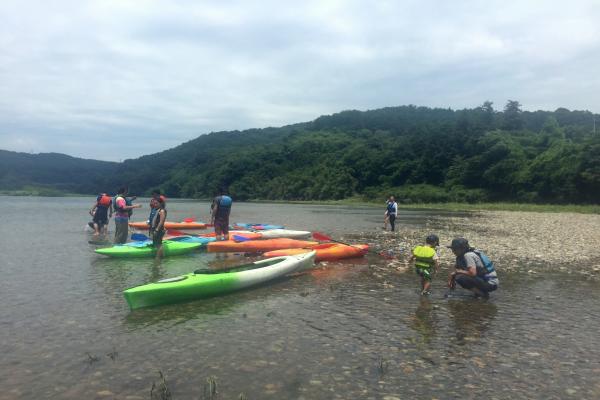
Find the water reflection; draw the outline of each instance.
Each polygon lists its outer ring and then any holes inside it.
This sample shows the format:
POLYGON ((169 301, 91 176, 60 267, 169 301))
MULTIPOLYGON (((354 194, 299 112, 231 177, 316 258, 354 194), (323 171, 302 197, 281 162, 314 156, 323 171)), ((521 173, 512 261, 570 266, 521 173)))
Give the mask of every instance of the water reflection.
POLYGON ((469 342, 478 342, 489 328, 497 313, 497 307, 494 302, 465 297, 466 298, 449 299, 447 306, 447 310, 454 327, 454 336, 456 340, 456 344, 461 346, 469 342))
POLYGON ((430 344, 435 335, 437 330, 435 326, 434 316, 432 312, 433 308, 433 305, 429 297, 421 296, 419 303, 413 315, 410 319, 409 325, 420 337, 420 344, 430 344))

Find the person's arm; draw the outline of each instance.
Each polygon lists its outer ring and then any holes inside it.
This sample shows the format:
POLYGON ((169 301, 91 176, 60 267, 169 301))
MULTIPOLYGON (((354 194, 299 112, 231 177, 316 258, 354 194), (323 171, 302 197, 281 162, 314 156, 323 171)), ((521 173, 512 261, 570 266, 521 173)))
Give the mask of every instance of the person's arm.
POLYGON ((218 203, 214 202, 213 203, 213 207, 211 207, 211 224, 215 225, 214 224, 216 215, 218 211, 218 207, 219 207, 218 203))
POLYGON ((394 202, 393 206, 394 208, 394 215, 398 216, 397 215, 398 207, 397 205, 397 202, 394 202))
POLYGON ((142 206, 142 204, 136 204, 134 205, 126 205, 122 207, 122 209, 127 210, 137 208, 141 208, 142 206))
POLYGON ((94 216, 94 212, 97 207, 97 203, 95 203, 93 207, 90 209, 89 214, 92 216, 94 216))

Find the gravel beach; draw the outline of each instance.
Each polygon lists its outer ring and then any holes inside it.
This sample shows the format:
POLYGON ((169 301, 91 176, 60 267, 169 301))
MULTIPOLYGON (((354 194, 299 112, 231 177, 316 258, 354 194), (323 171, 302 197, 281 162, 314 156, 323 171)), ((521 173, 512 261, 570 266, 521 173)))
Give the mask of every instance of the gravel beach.
POLYGON ((414 246, 423 243, 425 236, 430 233, 435 233, 440 237, 442 265, 447 268, 453 264, 454 257, 450 249, 445 248, 454 237, 466 237, 471 245, 485 251, 496 264, 500 271, 520 271, 532 274, 555 270, 587 275, 591 278, 600 278, 600 214, 518 212, 514 211, 478 211, 463 217, 428 218, 425 229, 408 229, 402 226, 402 216, 400 211, 398 219, 399 229, 395 233, 382 231, 373 238, 373 247, 378 250, 390 250, 400 258, 393 263, 401 270, 414 246))

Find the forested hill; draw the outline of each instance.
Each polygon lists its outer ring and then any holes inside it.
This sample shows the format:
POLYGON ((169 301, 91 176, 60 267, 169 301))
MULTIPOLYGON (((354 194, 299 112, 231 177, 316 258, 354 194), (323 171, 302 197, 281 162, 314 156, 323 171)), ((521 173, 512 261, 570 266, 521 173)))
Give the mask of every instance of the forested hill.
MULTIPOLYGON (((409 106, 393 107, 367 111, 347 111, 318 118, 314 121, 285 127, 214 133, 200 136, 175 148, 118 164, 112 178, 112 187, 128 182, 133 193, 140 194, 159 186, 170 197, 207 197, 213 195, 219 186, 226 186, 235 199, 322 200, 359 196, 368 199, 380 199, 394 193, 402 202, 467 201, 511 201, 569 203, 597 203, 600 193, 600 125, 596 134, 594 120, 600 123, 600 117, 589 112, 565 110, 525 112, 517 101, 509 101, 502 111, 494 110, 490 101, 474 109, 456 110, 409 106)), ((98 179, 94 192, 107 190, 98 179)))
POLYGON ((30 186, 41 188, 56 189, 63 192, 80 193, 96 193, 100 187, 108 185, 112 182, 118 163, 76 158, 62 154, 50 153, 30 154, 0 150, 0 190, 18 190, 30 186))

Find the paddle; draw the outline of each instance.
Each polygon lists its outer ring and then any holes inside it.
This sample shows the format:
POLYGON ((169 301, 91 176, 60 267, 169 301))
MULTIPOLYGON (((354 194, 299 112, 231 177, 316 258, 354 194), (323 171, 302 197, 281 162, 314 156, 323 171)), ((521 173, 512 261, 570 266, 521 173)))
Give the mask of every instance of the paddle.
POLYGON ((237 235, 231 235, 233 236, 233 240, 237 242, 243 242, 248 241, 253 239, 251 239, 243 236, 237 235))
POLYGON ((353 246, 352 245, 342 242, 335 240, 328 236, 322 233, 318 232, 313 232, 312 234, 313 238, 319 241, 327 241, 334 242, 342 244, 349 246, 353 246))
POLYGON ((139 233, 134 233, 131 235, 131 239, 135 241, 142 241, 149 240, 151 239, 147 236, 143 234, 139 233))
MULTIPOLYGON (((328 236, 322 233, 318 232, 313 232, 312 234, 313 238, 314 238, 319 241, 329 241, 342 244, 353 247, 357 246, 353 245, 335 240, 328 236)), ((385 258, 389 258, 388 257, 381 253, 379 253, 379 255, 385 258)), ((369 247, 369 251, 368 249, 367 252, 374 252, 369 247)))

